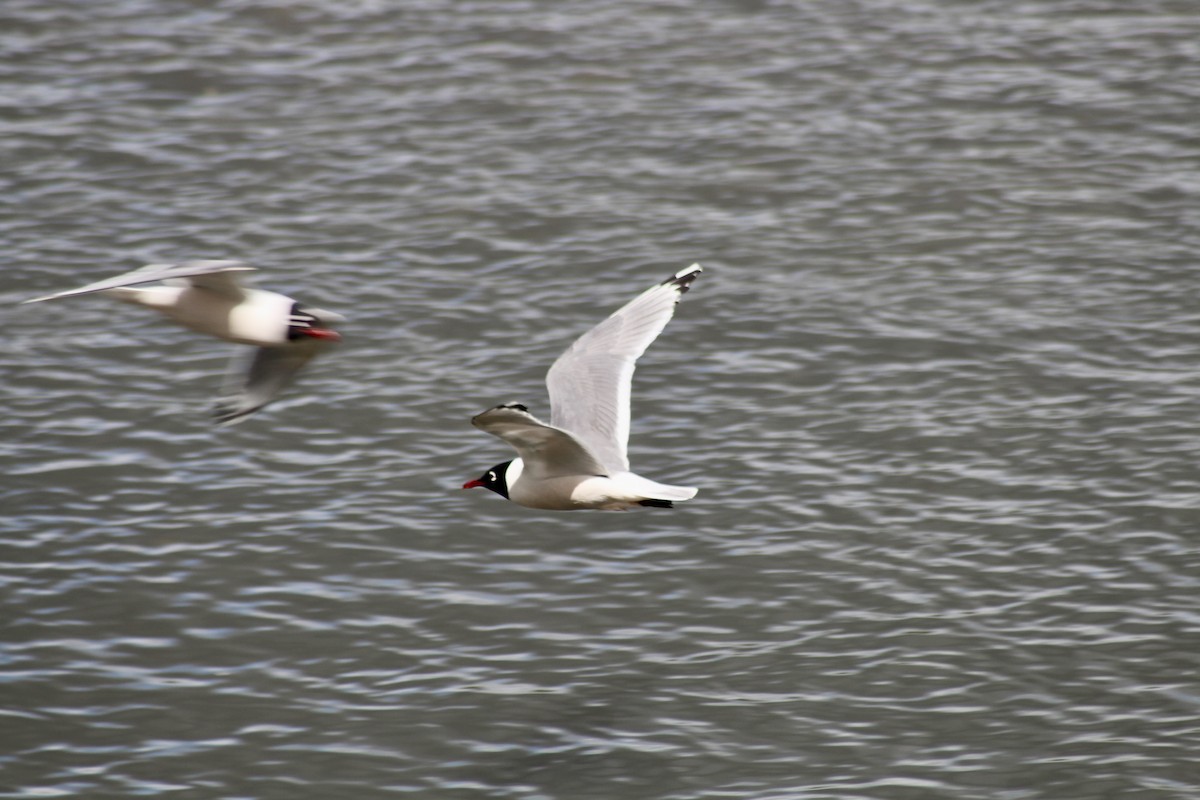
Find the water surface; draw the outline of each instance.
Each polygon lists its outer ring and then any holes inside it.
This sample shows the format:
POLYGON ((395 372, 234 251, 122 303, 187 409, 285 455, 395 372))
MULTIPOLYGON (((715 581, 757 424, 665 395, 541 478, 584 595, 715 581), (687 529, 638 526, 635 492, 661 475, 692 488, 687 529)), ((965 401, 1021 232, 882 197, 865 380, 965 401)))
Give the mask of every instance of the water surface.
POLYGON ((0 654, 0 797, 695 799, 1063 800, 1197 797, 1200 700, 1198 316, 1200 13, 1183 2, 731 2, 612 4, 516 2, 7 2, 0 11, 0 238, 5 248, 0 587, 6 630, 0 654), (510 454, 467 422, 488 405, 516 399, 547 416, 543 372, 570 340, 641 289, 695 260, 707 269, 636 375, 631 461, 643 475, 702 487, 699 497, 669 512, 550 515, 456 488, 510 454), (17 301, 159 260, 240 257, 262 268, 257 283, 348 314, 345 344, 281 401, 237 428, 213 431, 206 418, 228 348, 99 297, 18 308, 17 301))

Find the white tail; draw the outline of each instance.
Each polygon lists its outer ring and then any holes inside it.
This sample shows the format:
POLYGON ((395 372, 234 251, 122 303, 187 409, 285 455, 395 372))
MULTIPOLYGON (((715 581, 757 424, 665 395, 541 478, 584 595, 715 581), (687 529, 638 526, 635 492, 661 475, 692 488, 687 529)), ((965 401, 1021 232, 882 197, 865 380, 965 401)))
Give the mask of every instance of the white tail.
POLYGON ((645 498, 678 501, 689 500, 698 493, 698 488, 663 484, 651 480, 631 472, 612 474, 611 479, 619 483, 622 488, 645 498))

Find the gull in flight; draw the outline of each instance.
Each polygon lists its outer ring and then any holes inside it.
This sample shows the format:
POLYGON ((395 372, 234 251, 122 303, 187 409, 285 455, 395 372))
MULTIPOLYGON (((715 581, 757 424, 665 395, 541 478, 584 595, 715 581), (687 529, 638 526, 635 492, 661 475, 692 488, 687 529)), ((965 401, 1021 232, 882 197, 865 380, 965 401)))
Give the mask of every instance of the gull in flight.
POLYGON ((659 335, 673 315, 677 303, 702 271, 696 263, 639 295, 575 341, 553 364, 546 377, 551 409, 550 425, 538 420, 520 403, 501 404, 472 418, 472 425, 509 443, 520 457, 496 465, 477 479, 467 482, 462 488, 484 487, 520 505, 538 509, 559 510, 589 509, 622 510, 639 506, 672 507, 674 502, 693 498, 698 489, 659 483, 630 472, 627 450, 630 422, 631 382, 636 360, 659 335))
POLYGON ((227 374, 214 413, 217 423, 225 425, 238 422, 272 402, 313 356, 342 337, 331 326, 343 320, 340 315, 307 306, 278 293, 244 287, 237 279, 238 273, 252 271, 256 268, 234 261, 207 260, 170 264, 152 264, 114 278, 24 301, 31 303, 98 292, 118 300, 152 308, 182 326, 235 343, 250 345, 255 348, 248 358, 236 353, 227 374))

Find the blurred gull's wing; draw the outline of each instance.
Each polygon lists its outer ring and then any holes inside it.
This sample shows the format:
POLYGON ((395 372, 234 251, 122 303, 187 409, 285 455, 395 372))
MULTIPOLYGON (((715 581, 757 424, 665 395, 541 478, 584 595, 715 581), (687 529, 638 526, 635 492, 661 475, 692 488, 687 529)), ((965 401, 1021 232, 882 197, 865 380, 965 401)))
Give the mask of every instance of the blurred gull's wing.
POLYGON ((665 281, 647 290, 580 337, 552 365, 546 379, 551 405, 551 425, 569 432, 581 441, 611 473, 628 472, 627 444, 629 435, 631 382, 636 360, 657 337, 673 315, 675 306, 702 270, 699 264, 693 264, 665 281))
POLYGON ((151 264, 125 274, 93 283, 77 289, 63 291, 23 301, 23 303, 32 303, 154 282, 188 278, 191 283, 225 293, 242 291, 231 273, 250 271, 256 269, 237 261, 209 261, 193 261, 175 264, 151 264))
POLYGON ((320 340, 302 339, 281 347, 255 347, 249 357, 239 352, 232 358, 221 389, 221 396, 212 412, 218 425, 229 425, 239 422, 276 399, 280 392, 292 382, 296 375, 325 345, 320 340))

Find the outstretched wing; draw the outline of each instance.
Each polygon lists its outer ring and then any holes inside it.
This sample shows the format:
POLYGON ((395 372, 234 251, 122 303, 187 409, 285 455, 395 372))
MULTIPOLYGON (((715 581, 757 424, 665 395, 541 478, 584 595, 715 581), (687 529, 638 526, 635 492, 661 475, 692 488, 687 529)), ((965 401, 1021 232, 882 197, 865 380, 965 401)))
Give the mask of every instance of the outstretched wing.
POLYGON ((576 438, 566 431, 545 424, 538 420, 519 404, 508 404, 495 407, 476 416, 471 420, 474 426, 505 441, 517 450, 524 464, 524 471, 536 479, 584 475, 607 475, 607 470, 576 438))
POLYGON ((305 339, 280 347, 260 347, 254 349, 249 357, 237 352, 232 359, 221 389, 221 396, 212 412, 219 425, 229 425, 239 422, 272 402, 293 380, 298 373, 322 348, 323 342, 305 339))
POLYGON ((631 382, 636 361, 661 332, 674 313, 675 306, 702 270, 699 264, 694 264, 647 290, 579 338, 553 364, 546 379, 551 405, 551 424, 575 435, 611 473, 628 471, 627 444, 629 435, 631 382))
POLYGON ((23 301, 25 304, 104 291, 117 288, 177 279, 187 279, 194 285, 226 293, 242 291, 232 273, 250 271, 256 269, 237 261, 208 260, 204 261, 192 261, 175 264, 151 264, 125 274, 93 283, 77 289, 63 291, 23 301))

